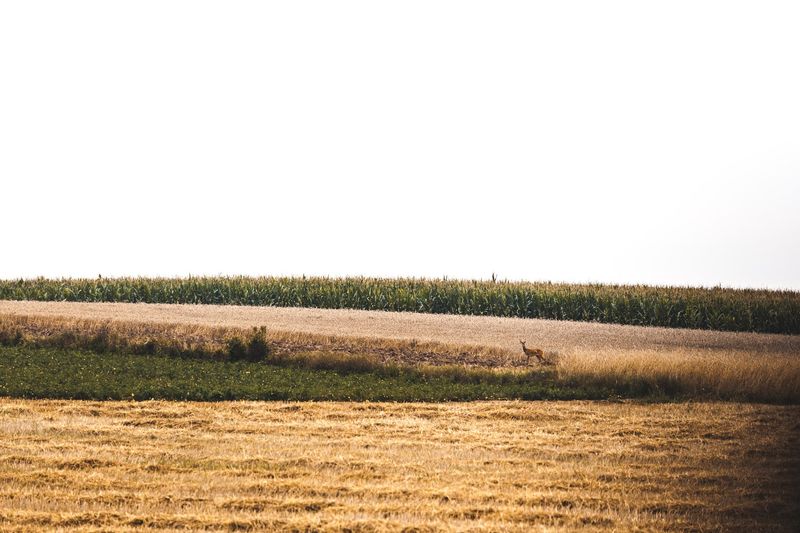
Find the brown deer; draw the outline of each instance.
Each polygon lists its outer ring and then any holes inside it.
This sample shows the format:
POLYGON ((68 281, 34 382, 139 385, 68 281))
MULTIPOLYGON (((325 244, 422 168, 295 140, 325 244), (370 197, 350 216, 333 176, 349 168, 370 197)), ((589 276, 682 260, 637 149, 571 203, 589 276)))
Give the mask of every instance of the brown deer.
POLYGON ((550 364, 544 357, 543 350, 536 348, 530 349, 525 346, 526 342, 522 340, 520 340, 524 354, 527 356, 526 361, 526 365, 529 364, 531 356, 535 356, 540 364, 550 364))

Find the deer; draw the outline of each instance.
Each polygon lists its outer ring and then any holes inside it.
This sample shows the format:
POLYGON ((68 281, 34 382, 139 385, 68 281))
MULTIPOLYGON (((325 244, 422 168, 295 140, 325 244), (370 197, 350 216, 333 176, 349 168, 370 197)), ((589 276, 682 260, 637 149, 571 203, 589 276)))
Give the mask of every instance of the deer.
POLYGON ((520 340, 524 354, 527 356, 526 361, 526 365, 529 364, 531 356, 535 356, 540 364, 550 364, 544 357, 543 350, 537 348, 531 349, 526 347, 526 341, 520 340))

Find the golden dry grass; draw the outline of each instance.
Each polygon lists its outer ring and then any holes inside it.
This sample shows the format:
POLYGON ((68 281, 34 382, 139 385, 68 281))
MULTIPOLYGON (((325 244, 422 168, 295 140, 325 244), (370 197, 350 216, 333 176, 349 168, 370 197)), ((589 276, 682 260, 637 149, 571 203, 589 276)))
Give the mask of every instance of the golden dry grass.
POLYGON ((648 405, 578 402, 484 402, 464 404, 218 403, 34 401, 0 400, 0 530, 123 531, 141 527, 162 530, 232 529, 350 531, 416 530, 531 531, 611 530, 670 531, 791 531, 800 508, 796 481, 800 475, 800 408, 709 403, 648 405))
POLYGON ((369 353, 384 362, 412 364, 458 364, 493 367, 512 367, 524 361, 518 339, 528 339, 529 345, 542 348, 558 363, 555 367, 563 379, 581 382, 620 383, 641 381, 683 394, 792 403, 800 403, 800 336, 686 330, 525 319, 341 310, 186 305, 0 301, 0 318, 31 324, 40 332, 65 327, 87 330, 112 325, 127 335, 164 335, 193 342, 220 341, 232 331, 266 324, 271 342, 282 352, 323 351, 346 353, 369 353))
MULTIPOLYGON (((154 342, 165 347, 173 347, 183 353, 192 352, 213 356, 227 351, 227 343, 230 339, 246 337, 252 332, 243 327, 217 326, 177 323, 147 322, 113 319, 77 318, 73 316, 34 316, 0 313, 0 334, 10 339, 18 332, 22 340, 35 344, 66 348, 83 348, 98 336, 103 336, 110 348, 141 346, 148 342, 154 342)), ((272 350, 279 355, 318 352, 330 354, 367 354, 379 362, 413 365, 459 365, 501 368, 522 365, 522 358, 499 348, 488 346, 462 345, 371 337, 339 336, 301 332, 268 330, 267 339, 272 350)))
POLYGON ((800 403, 800 356, 788 354, 756 354, 743 350, 688 350, 677 352, 667 352, 654 349, 622 350, 607 348, 589 352, 574 350, 563 354, 559 359, 558 372, 562 378, 580 383, 606 384, 623 383, 649 384, 667 394, 675 393, 701 397, 754 400, 781 403, 800 403))

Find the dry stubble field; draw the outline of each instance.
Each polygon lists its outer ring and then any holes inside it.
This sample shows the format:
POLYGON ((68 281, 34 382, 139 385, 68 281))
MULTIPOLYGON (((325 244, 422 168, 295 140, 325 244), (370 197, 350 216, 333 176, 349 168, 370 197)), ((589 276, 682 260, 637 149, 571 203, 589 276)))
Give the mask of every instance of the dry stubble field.
POLYGON ((716 530, 791 531, 800 510, 796 481, 800 473, 798 407, 706 403, 660 404, 565 402, 480 402, 460 404, 393 404, 229 402, 219 403, 32 401, 7 399, 0 402, 0 528, 4 530, 125 530, 141 527, 162 529, 395 530, 492 530, 515 531, 556 530, 716 530))
MULTIPOLYGON (((440 404, 79 402, 0 399, 0 530, 10 530, 243 529, 351 530, 574 530, 793 530, 799 518, 800 407, 727 403, 652 404, 592 402, 488 402, 440 404)), ((0 314, 237 327, 266 325, 273 331, 483 345, 514 353, 518 337, 585 362, 613 352, 619 361, 652 360, 714 363, 702 366, 704 374, 724 363, 755 361, 737 371, 742 384, 752 380, 747 373, 766 361, 783 361, 796 373, 800 341, 790 336, 706 332, 530 320, 325 310, 123 304, 0 302, 0 314)))
POLYGON ((531 319, 351 310, 210 305, 52 302, 0 300, 0 314, 14 314, 31 316, 59 316, 97 320, 108 319, 154 323, 173 323, 213 326, 239 327, 266 326, 269 330, 367 338, 385 338, 454 344, 490 346, 516 353, 520 351, 518 339, 527 339, 528 344, 559 352, 616 350, 620 351, 653 350, 675 353, 691 351, 708 352, 730 351, 769 355, 800 355, 800 336, 692 330, 629 326, 609 324, 531 319))

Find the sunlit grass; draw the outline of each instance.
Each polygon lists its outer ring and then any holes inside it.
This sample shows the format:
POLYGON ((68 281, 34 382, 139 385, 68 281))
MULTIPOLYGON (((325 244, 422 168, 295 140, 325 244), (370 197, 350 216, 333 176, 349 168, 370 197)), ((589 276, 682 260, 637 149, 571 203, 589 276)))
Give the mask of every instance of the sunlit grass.
MULTIPOLYGON (((181 365, 188 359, 225 364, 243 359, 262 361, 272 367, 310 371, 331 371, 341 374, 359 374, 392 379, 403 377, 419 382, 438 380, 446 389, 450 383, 499 386, 506 398, 538 398, 545 383, 561 391, 544 397, 631 397, 661 399, 719 399, 778 403, 800 403, 800 356, 789 351, 759 353, 730 347, 725 349, 689 348, 665 351, 653 348, 623 349, 614 346, 614 339, 599 347, 575 347, 545 354, 552 365, 524 364, 524 360, 488 348, 374 338, 343 338, 297 333, 269 332, 261 328, 242 328, 82 319, 77 318, 0 315, 0 345, 34 348, 49 348, 115 356, 122 354, 149 356, 157 355, 181 365), (474 364, 456 364, 460 357, 468 357, 474 364), (536 393, 524 390, 531 383, 540 386, 536 393)), ((413 395, 405 396, 410 399, 470 398, 472 393, 413 395)), ((196 399, 217 399, 219 395, 201 396, 196 399)), ((165 397, 177 397, 178 393, 170 390, 165 397)), ((289 397, 312 399, 314 395, 289 397)), ((68 371, 63 378, 71 379, 68 371)))
POLYGON ((555 382, 551 373, 503 374, 438 370, 433 373, 404 368, 359 368, 344 360, 329 365, 309 363, 310 359, 301 359, 298 364, 277 364, 217 361, 155 356, 25 347, 0 347, 0 396, 18 397, 110 400, 131 399, 142 400, 155 399, 208 401, 231 400, 326 400, 369 401, 424 401, 428 402, 500 399, 595 399, 608 397, 610 392, 600 387, 567 386, 555 382))
POLYGON ((0 529, 12 531, 131 531, 135 529, 203 531, 496 531, 526 533, 533 531, 744 531, 795 532, 800 512, 798 492, 797 407, 712 403, 564 402, 376 403, 297 402, 109 402, 0 399, 0 529))
POLYGON ((745 351, 732 351, 713 353, 688 350, 682 353, 666 353, 655 350, 619 350, 608 349, 600 351, 573 350, 560 356, 558 370, 561 381, 584 385, 594 385, 624 391, 635 396, 637 391, 673 397, 692 398, 709 398, 795 404, 800 403, 800 357, 789 355, 767 355, 761 356, 745 351))

